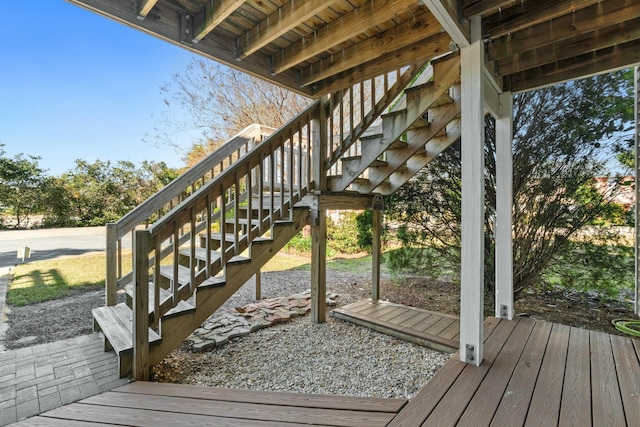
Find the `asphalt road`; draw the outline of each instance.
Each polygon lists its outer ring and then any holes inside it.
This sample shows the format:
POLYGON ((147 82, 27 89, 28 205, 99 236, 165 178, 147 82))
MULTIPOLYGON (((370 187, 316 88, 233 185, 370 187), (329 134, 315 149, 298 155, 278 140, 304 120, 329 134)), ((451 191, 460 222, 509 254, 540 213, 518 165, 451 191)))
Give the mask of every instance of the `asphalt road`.
MULTIPOLYGON (((0 268, 18 264, 21 260, 17 258, 17 253, 20 248, 26 246, 31 248, 31 256, 30 261, 48 259, 66 255, 78 255, 90 252, 103 251, 106 246, 105 227, 90 227, 84 228, 41 229, 29 230, 6 230, 0 231, 0 268)), ((123 239, 123 246, 127 246, 127 239, 123 239)))

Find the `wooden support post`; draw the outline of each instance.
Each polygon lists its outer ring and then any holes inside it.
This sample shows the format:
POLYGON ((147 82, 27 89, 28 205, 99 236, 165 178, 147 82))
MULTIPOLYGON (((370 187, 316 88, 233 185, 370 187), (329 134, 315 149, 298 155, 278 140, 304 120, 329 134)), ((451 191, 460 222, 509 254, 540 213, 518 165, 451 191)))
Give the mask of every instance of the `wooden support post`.
POLYGON ((634 77, 635 85, 634 97, 635 115, 635 197, 635 261, 635 310, 636 314, 640 316, 640 179, 639 175, 640 169, 640 65, 635 67, 634 77))
POLYGON ((311 279, 311 310, 312 322, 317 323, 324 323, 326 320, 326 210, 320 208, 315 215, 314 222, 311 228, 312 240, 311 279))
POLYGON ((118 258, 117 231, 117 224, 113 223, 108 223, 106 226, 106 270, 105 293, 105 306, 114 306, 117 302, 117 284, 118 280, 117 269, 118 258))
POLYGON ((512 92, 505 92, 499 96, 500 100, 500 117, 496 118, 496 215, 495 258, 495 280, 496 284, 495 297, 495 317, 512 320, 513 316, 513 236, 512 230, 513 212, 513 166, 512 143, 512 92))
POLYGON ((460 334, 460 360, 474 365, 479 366, 483 359, 484 281, 484 121, 482 68, 484 63, 483 55, 484 49, 483 42, 479 39, 469 46, 461 48, 461 86, 462 108, 461 112, 462 122, 461 138, 462 144, 462 196, 461 285, 460 334))
POLYGON ((382 212, 374 209, 373 212, 372 237, 372 277, 371 300, 377 302, 380 298, 380 276, 381 254, 381 224, 382 212))
POLYGON ((134 276, 135 282, 133 304, 134 305, 133 312, 133 374, 135 380, 148 381, 150 368, 149 361, 149 317, 148 313, 149 295, 149 263, 150 235, 147 230, 136 230, 134 236, 134 276))
POLYGON ((258 302, 261 298, 261 272, 259 269, 255 275, 255 285, 256 299, 258 302))
MULTIPOLYGON (((311 229, 312 241, 311 282, 311 310, 312 322, 317 323, 326 322, 326 210, 316 207, 311 212, 312 225, 311 229)), ((327 156, 327 131, 326 108, 328 101, 328 96, 324 96, 317 112, 317 116, 312 121, 312 172, 315 185, 315 194, 319 196, 327 187, 327 172, 325 166, 325 160, 327 156)))

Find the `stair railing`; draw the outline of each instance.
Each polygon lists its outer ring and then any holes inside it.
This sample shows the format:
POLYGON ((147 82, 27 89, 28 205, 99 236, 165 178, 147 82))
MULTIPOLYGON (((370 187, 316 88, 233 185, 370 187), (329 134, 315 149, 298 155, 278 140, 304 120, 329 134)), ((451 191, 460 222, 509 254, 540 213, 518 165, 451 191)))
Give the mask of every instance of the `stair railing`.
POLYGON ((360 155, 360 149, 359 138, 378 120, 381 114, 388 110, 391 106, 402 102, 404 89, 425 70, 428 65, 428 61, 408 66, 358 83, 349 88, 343 89, 334 93, 330 98, 328 105, 327 135, 329 135, 327 146, 329 151, 325 167, 329 171, 329 175, 338 175, 342 174, 340 159, 346 156, 355 156, 360 155))
POLYGON ((250 247, 252 240, 267 233, 276 221, 288 217, 289 211, 312 187, 311 154, 312 121, 318 116, 320 103, 316 102, 282 128, 274 133, 204 185, 146 230, 149 240, 149 249, 147 253, 135 253, 136 260, 147 259, 148 268, 154 267, 149 278, 156 290, 153 305, 153 312, 162 315, 159 287, 166 286, 171 294, 169 308, 176 307, 180 301, 189 298, 197 286, 219 274, 224 274, 225 265, 231 258, 240 256, 250 247), (206 259, 197 260, 196 253, 203 245, 206 259), (168 274, 163 265, 171 265, 173 270, 168 274), (188 277, 183 273, 188 269, 188 277))
POLYGON ((105 285, 106 305, 116 305, 116 292, 133 280, 133 254, 123 251, 123 240, 129 239, 133 242, 133 235, 136 229, 146 228, 178 205, 187 197, 227 168, 238 158, 242 157, 254 146, 274 132, 273 128, 257 124, 252 124, 244 129, 218 149, 206 157, 115 223, 106 224, 106 281, 105 285))
POLYGON ((146 371, 135 366, 148 366, 148 341, 144 338, 150 321, 149 312, 153 312, 152 322, 190 298, 198 286, 213 285, 224 280, 227 263, 244 255, 249 250, 254 239, 269 234, 276 221, 290 217, 294 205, 317 186, 314 180, 326 173, 326 168, 336 162, 364 132, 392 103, 424 65, 420 64, 370 80, 354 88, 338 92, 327 100, 318 100, 289 122, 203 185, 145 230, 136 230, 134 253, 136 301, 134 305, 134 345, 134 376, 146 371), (329 135, 325 151, 319 150, 324 144, 315 143, 323 133, 329 135), (165 290, 170 295, 163 301, 159 295, 165 290), (204 259, 197 259, 197 252, 204 253, 204 259), (153 286, 154 292, 148 292, 147 286, 153 286), (149 295, 153 295, 153 301, 149 301, 149 295))

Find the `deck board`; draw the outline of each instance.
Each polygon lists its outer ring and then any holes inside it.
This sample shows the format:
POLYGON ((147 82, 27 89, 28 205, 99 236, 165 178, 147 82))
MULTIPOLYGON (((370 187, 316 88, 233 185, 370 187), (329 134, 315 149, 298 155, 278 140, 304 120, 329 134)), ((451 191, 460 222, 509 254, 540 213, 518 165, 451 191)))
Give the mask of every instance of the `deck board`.
MULTIPOLYGON (((464 364, 456 353, 411 400, 349 397, 202 387, 184 385, 135 382, 20 422, 15 426, 42 426, 127 425, 140 426, 207 425, 243 427, 348 426, 377 427, 456 426, 624 426, 640 426, 640 341, 626 337, 605 334, 527 318, 516 318, 511 322, 490 317, 484 323, 484 360, 479 367, 464 364)), ((426 329, 438 324, 452 326, 458 321, 455 317, 403 307, 362 303, 358 307, 371 313, 382 313, 392 320, 393 309, 399 330, 411 331, 406 325, 421 325, 426 329)), ((369 317, 388 326, 391 321, 382 321, 369 317)))
POLYGON ((485 321, 484 361, 478 368, 459 362, 457 353, 439 370, 433 378, 394 418, 388 427, 439 426, 592 426, 640 426, 640 360, 637 351, 640 347, 640 340, 597 332, 526 318, 517 318, 512 321, 489 318, 485 321))
POLYGON ((368 398, 228 389, 157 383, 135 382, 116 389, 45 413, 39 416, 21 422, 20 426, 53 425, 102 425, 163 426, 184 425, 249 426, 264 427, 281 426, 286 427, 309 426, 355 427, 386 426, 406 403, 405 399, 368 398))
POLYGON ((392 336, 436 349, 441 351, 452 352, 456 351, 458 346, 457 338, 459 334, 459 317, 429 311, 383 301, 373 302, 369 300, 356 302, 340 308, 335 308, 332 312, 333 317, 361 325, 392 336))

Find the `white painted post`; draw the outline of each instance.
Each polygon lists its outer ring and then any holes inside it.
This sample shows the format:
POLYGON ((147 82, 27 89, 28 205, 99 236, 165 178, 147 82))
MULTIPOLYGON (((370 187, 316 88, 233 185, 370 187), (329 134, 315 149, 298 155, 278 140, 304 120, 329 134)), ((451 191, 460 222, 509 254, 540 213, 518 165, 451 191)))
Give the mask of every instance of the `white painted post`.
POLYGON ((484 279, 484 122, 483 83, 484 46, 480 39, 468 46, 461 49, 461 109, 462 127, 461 131, 462 151, 462 218, 461 255, 461 299, 460 322, 460 360, 478 366, 483 361, 484 279))
POLYGON ((513 243, 512 238, 513 188, 512 121, 512 92, 505 92, 499 96, 500 114, 495 123, 496 141, 496 203, 495 270, 495 317, 512 320, 513 316, 513 243))
POLYGON ((635 310, 636 314, 640 315, 640 229, 640 181, 639 177, 640 165, 640 65, 635 67, 634 79, 635 83, 634 97, 635 115, 635 265, 635 310))

